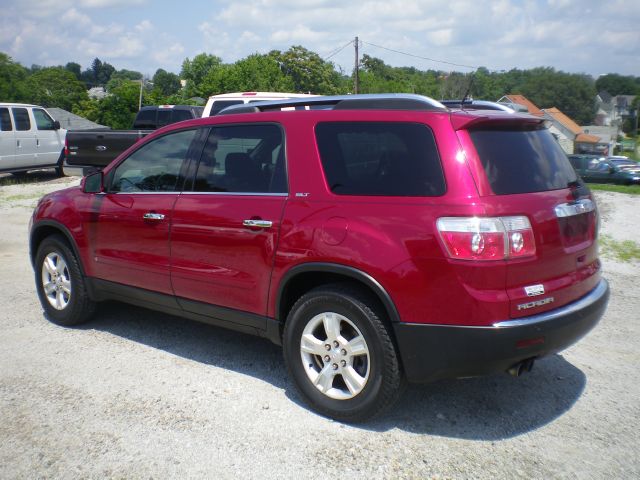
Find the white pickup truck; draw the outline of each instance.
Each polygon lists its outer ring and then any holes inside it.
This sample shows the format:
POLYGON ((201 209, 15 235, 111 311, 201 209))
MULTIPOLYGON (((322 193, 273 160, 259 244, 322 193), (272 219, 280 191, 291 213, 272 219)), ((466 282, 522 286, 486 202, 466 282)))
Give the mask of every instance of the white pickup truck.
POLYGON ((304 94, 277 92, 235 92, 210 96, 204 109, 202 117, 214 116, 222 110, 230 106, 239 104, 273 100, 280 100, 292 98, 300 98, 316 96, 311 94, 304 94))

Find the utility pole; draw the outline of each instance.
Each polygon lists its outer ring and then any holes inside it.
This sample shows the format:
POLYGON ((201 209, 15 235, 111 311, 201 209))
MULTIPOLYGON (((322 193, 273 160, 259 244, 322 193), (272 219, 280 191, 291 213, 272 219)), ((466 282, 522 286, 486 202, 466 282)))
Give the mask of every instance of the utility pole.
POLYGON ((142 103, 143 89, 144 83, 144 79, 141 79, 140 82, 139 102, 139 112, 141 109, 142 103))
POLYGON ((359 40, 357 36, 356 35, 354 44, 355 48, 355 64, 354 87, 354 93, 357 94, 359 93, 359 54, 358 50, 359 44, 359 40))

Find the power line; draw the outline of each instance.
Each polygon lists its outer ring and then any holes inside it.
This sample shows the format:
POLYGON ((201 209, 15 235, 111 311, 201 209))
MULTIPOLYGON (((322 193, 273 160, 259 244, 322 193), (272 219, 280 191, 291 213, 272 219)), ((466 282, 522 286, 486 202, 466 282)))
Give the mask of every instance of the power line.
POLYGON ((325 57, 324 58, 325 61, 336 55, 346 48, 348 46, 353 44, 355 40, 351 40, 343 46, 333 51, 328 55, 325 57))
POLYGON ((455 66, 473 69, 475 70, 479 68, 478 66, 474 66, 445 61, 422 56, 408 53, 374 44, 369 42, 361 41, 362 43, 378 48, 407 56, 421 59, 430 61, 436 63, 440 63, 455 66))

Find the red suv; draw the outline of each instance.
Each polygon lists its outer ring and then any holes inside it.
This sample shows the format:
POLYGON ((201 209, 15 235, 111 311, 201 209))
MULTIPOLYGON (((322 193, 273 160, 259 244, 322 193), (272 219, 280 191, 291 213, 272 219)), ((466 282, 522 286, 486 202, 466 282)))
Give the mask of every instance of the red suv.
POLYGON ((268 338, 283 346, 286 365, 299 392, 317 412, 345 421, 362 421, 394 402, 406 380, 416 382, 508 371, 515 375, 531 368, 534 359, 565 349, 592 328, 604 313, 610 292, 597 256, 598 217, 595 202, 540 118, 507 112, 450 110, 434 100, 414 95, 360 95, 265 102, 229 108, 218 116, 174 124, 157 131, 127 150, 104 170, 84 178, 81 186, 46 195, 35 209, 29 234, 38 295, 48 318, 61 325, 75 325, 89 319, 101 300, 115 299, 268 338))

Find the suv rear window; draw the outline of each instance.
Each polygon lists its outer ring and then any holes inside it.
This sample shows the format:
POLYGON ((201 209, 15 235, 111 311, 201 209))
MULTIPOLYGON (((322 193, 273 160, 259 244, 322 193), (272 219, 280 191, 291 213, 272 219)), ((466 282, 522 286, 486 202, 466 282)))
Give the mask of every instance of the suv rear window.
POLYGON ((426 125, 413 123, 387 122, 327 122, 318 124, 316 128, 316 136, 321 159, 327 183, 333 193, 341 195, 430 196, 438 196, 445 193, 445 181, 433 133, 426 125))
POLYGON ((504 195, 554 190, 566 188, 569 183, 577 181, 577 175, 563 150, 548 130, 543 128, 526 130, 527 129, 475 129, 470 131, 470 135, 477 151, 493 192, 498 195, 504 195))

